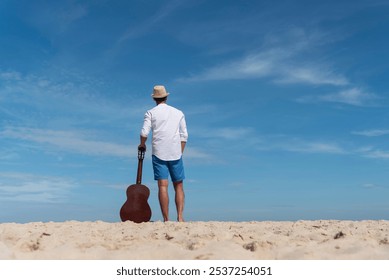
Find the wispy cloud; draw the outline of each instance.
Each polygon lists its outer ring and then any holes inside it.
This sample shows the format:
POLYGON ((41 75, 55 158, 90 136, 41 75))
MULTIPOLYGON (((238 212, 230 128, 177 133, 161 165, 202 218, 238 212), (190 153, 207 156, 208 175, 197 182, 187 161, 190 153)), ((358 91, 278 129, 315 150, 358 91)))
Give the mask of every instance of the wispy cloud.
POLYGON ((331 44, 340 39, 335 39, 325 32, 321 33, 313 30, 310 35, 307 30, 303 30, 298 28, 292 28, 287 32, 278 34, 279 37, 271 36, 272 40, 263 42, 258 49, 240 57, 208 67, 203 70, 178 79, 179 82, 196 82, 226 80, 262 79, 269 82, 277 84, 292 84, 322 86, 331 86, 331 93, 318 95, 314 94, 301 97, 296 101, 306 103, 319 103, 324 102, 345 104, 355 106, 374 106, 379 98, 376 94, 370 92, 356 85, 340 71, 336 67, 336 61, 329 60, 325 54, 321 50, 326 45, 331 44))
POLYGON ((219 145, 221 142, 234 149, 244 149, 248 150, 252 149, 262 151, 279 151, 299 153, 324 154, 348 154, 353 153, 338 143, 333 141, 313 140, 307 140, 300 138, 283 134, 277 135, 272 135, 260 134, 251 127, 222 127, 217 129, 213 129, 211 134, 206 132, 208 130, 194 129, 193 133, 196 137, 200 137, 208 140, 207 145, 219 145))
POLYGON ((292 144, 287 144, 281 147, 287 151, 293 152, 312 153, 334 154, 347 154, 346 150, 335 143, 315 142, 302 142, 298 143, 292 144))
POLYGON ((202 126, 195 126, 190 129, 189 141, 186 149, 184 155, 185 158, 190 158, 196 160, 202 160, 201 164, 222 164, 222 165, 231 163, 236 156, 245 156, 246 152, 255 146, 260 140, 257 136, 254 128, 250 127, 236 127, 230 126, 212 127, 212 129, 202 126))
POLYGON ((8 127, 0 132, 1 137, 33 142, 42 145, 42 149, 47 149, 47 145, 62 150, 75 153, 96 156, 128 157, 132 155, 131 151, 136 149, 136 147, 131 147, 130 145, 126 145, 92 139, 91 133, 80 131, 71 131, 59 130, 41 129, 21 127, 8 127))
POLYGON ((310 141, 293 137, 280 136, 278 137, 269 137, 265 141, 263 145, 258 149, 263 150, 270 150, 291 152, 298 153, 323 154, 337 154, 337 155, 350 153, 346 149, 338 144, 339 143, 320 141, 310 141))
POLYGON ((369 137, 377 137, 387 135, 389 135, 389 129, 371 129, 373 130, 368 130, 358 131, 352 132, 352 134, 364 136, 369 137))
POLYGON ((25 18, 33 25, 44 31, 48 31, 53 34, 67 31, 70 26, 77 21, 88 15, 88 6, 84 4, 75 3, 74 1, 70 1, 63 3, 53 2, 49 4, 45 3, 45 4, 34 3, 33 5, 29 6, 25 9, 27 12, 25 18))
POLYGON ((372 93, 366 91, 360 88, 354 87, 355 88, 343 89, 335 93, 326 94, 322 95, 314 95, 304 96, 297 99, 297 102, 308 103, 319 103, 324 102, 345 104, 349 105, 358 106, 375 106, 377 101, 379 98, 378 96, 372 93))
POLYGON ((389 159, 389 151, 385 150, 372 146, 364 146, 366 147, 362 147, 356 150, 355 153, 363 157, 377 159, 389 159))
POLYGON ((16 71, 3 71, 5 72, 0 72, 0 79, 6 81, 8 81, 21 80, 22 76, 21 73, 20 73, 16 71))
POLYGON ((211 129, 204 127, 191 127, 191 134, 198 138, 215 139, 223 141, 229 140, 233 141, 240 140, 250 137, 256 137, 255 129, 251 127, 246 127, 242 126, 240 127, 226 126, 217 127, 211 129))
POLYGON ((369 158, 384 159, 389 159, 389 151, 386 151, 378 149, 372 149, 368 151, 365 151, 364 155, 369 158))
POLYGON ((122 34, 117 43, 120 44, 129 39, 131 39, 145 34, 156 27, 162 21, 183 5, 186 2, 182 0, 171 0, 169 1, 165 1, 160 9, 158 9, 155 13, 148 17, 140 24, 136 25, 132 25, 122 34))
POLYGON ((76 124, 79 126, 83 124, 93 123, 93 124, 115 122, 119 120, 129 120, 135 117, 140 118, 146 109, 144 104, 140 105, 137 100, 132 100, 129 94, 125 102, 111 98, 107 98, 104 94, 104 86, 101 81, 91 78, 84 74, 66 71, 62 71, 58 68, 55 77, 50 77, 42 75, 29 74, 25 75, 17 71, 0 71, 0 97, 4 105, 1 109, 4 113, 12 118, 19 119, 25 123, 38 122, 40 118, 46 118, 48 116, 56 116, 49 122, 62 121, 66 120, 69 125, 76 124), (20 112, 20 107, 29 108, 20 112), (131 100, 131 104, 127 104, 131 100))
POLYGON ((368 189, 380 189, 384 188, 383 186, 372 183, 365 183, 364 185, 363 183, 363 188, 368 189))
POLYGON ((248 79, 269 78, 275 83, 305 84, 322 85, 332 85, 339 86, 349 84, 346 78, 336 73, 325 65, 311 63, 310 65, 299 65, 285 59, 294 55, 283 50, 273 50, 250 55, 241 59, 210 68, 199 74, 177 79, 181 82, 192 82, 216 80, 248 79))
MULTIPOLYGON (((214 134, 210 137, 214 137, 220 138, 224 140, 240 140, 244 139, 248 137, 252 137, 254 134, 254 129, 250 127, 220 127, 222 128, 217 128, 213 130, 212 134, 214 134)), ((208 134, 204 134, 204 137, 209 137, 211 136, 208 134)))
POLYGON ((309 154, 321 154, 344 155, 348 155, 357 153, 352 148, 335 141, 313 139, 309 140, 304 138, 291 135, 283 134, 271 135, 273 134, 261 134, 252 127, 235 127, 229 126, 209 129, 197 128, 192 128, 192 135, 197 138, 201 138, 204 146, 211 147, 218 149, 222 146, 224 152, 227 146, 230 151, 251 151, 249 150, 276 152, 283 152, 309 154), (212 134, 208 132, 212 130, 212 134), (219 144, 223 142, 223 146, 219 144))
MULTIPOLYGON (((70 130, 57 130, 21 127, 7 127, 0 132, 0 135, 3 139, 7 138, 19 141, 26 141, 38 145, 37 148, 45 151, 49 150, 53 151, 57 150, 84 155, 93 156, 104 156, 122 158, 129 158, 134 156, 134 152, 137 148, 137 145, 131 144, 126 145, 107 141, 97 140, 97 136, 92 131, 70 130)), ((208 153, 199 148, 188 146, 185 152, 185 157, 192 159, 211 159, 212 157, 208 151, 208 153)), ((6 157, 7 153, 3 156, 6 157)))
POLYGON ((309 141, 302 139, 294 138, 282 137, 280 138, 276 138, 271 141, 267 141, 264 145, 260 146, 262 150, 281 150, 289 152, 303 153, 318 154, 349 155, 351 155, 368 158, 381 159, 389 159, 389 151, 379 149, 373 146, 368 146, 356 148, 355 145, 343 145, 339 143, 335 142, 325 141, 309 141))
POLYGON ((335 141, 312 140, 284 135, 275 136, 267 135, 262 135, 260 144, 255 147, 257 150, 264 151, 282 151, 294 153, 339 155, 346 156, 356 156, 360 157, 385 160, 389 158, 389 151, 380 149, 380 148, 373 146, 367 146, 359 147, 355 144, 349 143, 342 143, 335 141))
POLYGON ((347 79, 343 76, 330 69, 325 65, 316 64, 312 64, 307 66, 285 67, 283 69, 280 73, 281 73, 280 77, 275 80, 281 83, 296 83, 318 85, 324 85, 343 86, 349 83, 347 79))
POLYGON ((261 50, 252 52, 247 55, 234 60, 211 67, 202 72, 178 79, 180 82, 193 82, 213 80, 252 79, 267 78, 276 83, 306 84, 321 85, 330 85, 341 86, 346 85, 350 82, 344 76, 331 69, 330 65, 324 62, 318 62, 312 59, 306 58, 309 56, 303 55, 317 44, 322 44, 320 36, 309 36, 300 30, 291 30, 284 38, 280 38, 275 45, 268 46, 264 46, 261 50))
POLYGON ((204 150, 195 147, 191 147, 189 144, 188 146, 185 150, 184 155, 185 158, 193 159, 210 160, 213 158, 213 157, 210 152, 202 151, 204 150))
POLYGON ((88 8, 83 5, 77 4, 65 10, 62 10, 59 14, 59 19, 61 23, 62 28, 65 28, 74 22, 84 17, 88 14, 88 8))
POLYGON ((233 61, 228 63, 213 67, 206 70, 202 73, 179 79, 179 81, 186 82, 198 81, 217 80, 242 79, 248 79, 265 77, 273 74, 275 61, 266 57, 267 53, 259 54, 250 55, 240 60, 233 61))
POLYGON ((377 100, 377 96, 371 93, 366 92, 361 89, 357 88, 352 88, 350 89, 343 90, 335 94, 324 95, 324 96, 319 97, 320 100, 328 102, 344 103, 346 104, 358 106, 365 106, 373 103, 371 102, 377 100))
POLYGON ((43 176, 25 173, 8 173, 2 172, 0 175, 1 180, 0 187, 0 200, 4 201, 33 202, 48 203, 65 202, 73 188, 77 186, 77 183, 71 180, 59 177, 43 176))

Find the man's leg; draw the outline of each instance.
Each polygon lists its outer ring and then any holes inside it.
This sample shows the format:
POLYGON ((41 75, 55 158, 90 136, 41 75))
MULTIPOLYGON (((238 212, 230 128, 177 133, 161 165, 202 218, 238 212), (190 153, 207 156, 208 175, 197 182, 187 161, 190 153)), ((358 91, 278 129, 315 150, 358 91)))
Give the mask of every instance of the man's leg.
POLYGON ((177 220, 180 222, 184 222, 183 213, 184 208, 185 196, 183 188, 183 181, 179 181, 173 183, 175 191, 175 201, 177 212, 177 220))
POLYGON ((169 220, 169 205, 168 186, 168 180, 162 179, 160 180, 158 180, 158 186, 159 190, 158 194, 160 206, 163 218, 165 222, 169 220))

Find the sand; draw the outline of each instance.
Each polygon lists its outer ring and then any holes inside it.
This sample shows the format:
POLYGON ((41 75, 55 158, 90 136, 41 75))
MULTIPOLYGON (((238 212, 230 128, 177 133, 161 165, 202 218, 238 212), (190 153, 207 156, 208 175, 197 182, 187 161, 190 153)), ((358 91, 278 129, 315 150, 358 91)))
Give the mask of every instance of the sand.
POLYGON ((0 259, 36 259, 43 260, 84 259, 97 260, 120 259, 158 260, 167 259, 199 260, 246 259, 291 260, 376 260, 389 259, 389 221, 378 220, 354 221, 320 220, 314 221, 279 222, 187 222, 183 223, 173 222, 154 222, 138 224, 130 222, 120 223, 67 221, 63 222, 38 222, 22 224, 12 223, 6 223, 0 224, 0 259))

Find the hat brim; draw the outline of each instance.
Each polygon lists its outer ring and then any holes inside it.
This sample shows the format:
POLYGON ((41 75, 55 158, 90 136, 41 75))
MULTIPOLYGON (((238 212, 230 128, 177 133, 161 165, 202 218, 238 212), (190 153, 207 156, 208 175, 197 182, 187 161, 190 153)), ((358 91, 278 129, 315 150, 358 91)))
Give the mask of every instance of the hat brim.
POLYGON ((154 98, 163 98, 168 96, 169 94, 170 93, 165 93, 167 94, 157 96, 153 94, 151 94, 151 97, 154 98))

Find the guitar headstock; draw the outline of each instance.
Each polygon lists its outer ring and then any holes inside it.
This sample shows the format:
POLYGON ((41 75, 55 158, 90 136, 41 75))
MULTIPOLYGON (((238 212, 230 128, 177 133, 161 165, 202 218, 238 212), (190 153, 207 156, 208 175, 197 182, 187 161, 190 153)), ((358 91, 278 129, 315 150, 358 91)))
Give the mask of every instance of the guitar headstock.
POLYGON ((144 158, 145 152, 145 148, 138 148, 138 158, 139 160, 143 160, 144 158))

